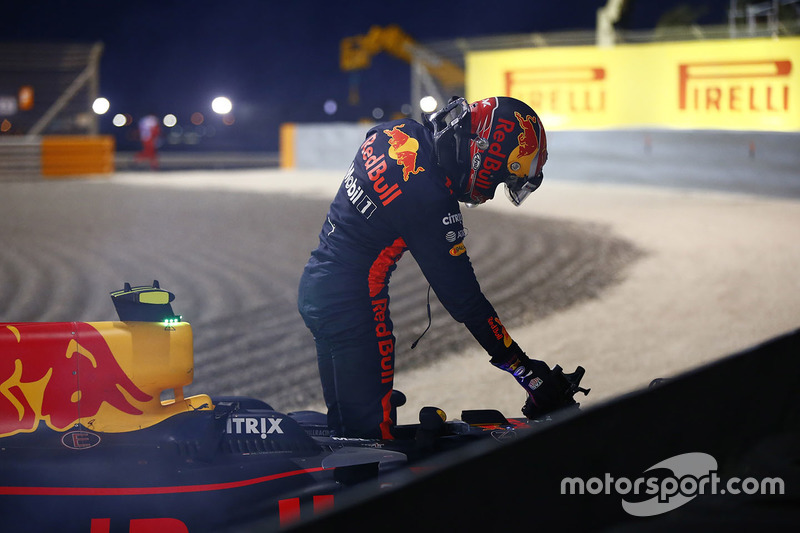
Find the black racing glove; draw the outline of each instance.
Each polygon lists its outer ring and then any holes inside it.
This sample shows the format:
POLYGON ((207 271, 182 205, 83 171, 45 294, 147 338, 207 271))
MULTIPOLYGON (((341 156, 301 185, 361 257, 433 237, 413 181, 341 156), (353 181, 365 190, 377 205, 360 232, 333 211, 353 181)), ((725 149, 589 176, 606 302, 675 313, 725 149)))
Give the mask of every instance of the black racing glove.
POLYGON ((579 366, 573 374, 565 374, 558 364, 551 370, 544 362, 531 359, 514 343, 511 348, 512 356, 505 362, 499 363, 493 359, 492 364, 512 374, 516 381, 524 388, 528 395, 526 402, 522 409, 523 414, 530 419, 539 418, 551 412, 565 408, 578 406, 573 397, 578 391, 588 394, 589 390, 579 387, 580 381, 585 372, 583 368, 579 366))
POLYGON ((586 396, 591 389, 580 388, 579 384, 585 372, 584 368, 580 366, 572 374, 565 374, 558 364, 550 372, 549 376, 542 379, 543 383, 541 387, 528 396, 521 412, 529 419, 539 418, 553 411, 566 408, 578 408, 579 404, 573 398, 574 394, 581 391, 586 396))

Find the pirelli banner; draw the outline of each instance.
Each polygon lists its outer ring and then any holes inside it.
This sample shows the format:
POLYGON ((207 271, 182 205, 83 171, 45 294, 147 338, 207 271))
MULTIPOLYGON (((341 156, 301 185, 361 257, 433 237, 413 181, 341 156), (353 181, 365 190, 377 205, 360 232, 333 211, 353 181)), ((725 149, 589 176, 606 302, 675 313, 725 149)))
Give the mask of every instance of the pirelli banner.
POLYGON ((467 95, 470 101, 493 95, 508 95, 526 101, 539 113, 546 128, 553 130, 598 129, 621 127, 649 127, 800 132, 800 38, 765 39, 754 39, 625 45, 608 48, 590 46, 522 49, 468 53, 467 59, 467 95))

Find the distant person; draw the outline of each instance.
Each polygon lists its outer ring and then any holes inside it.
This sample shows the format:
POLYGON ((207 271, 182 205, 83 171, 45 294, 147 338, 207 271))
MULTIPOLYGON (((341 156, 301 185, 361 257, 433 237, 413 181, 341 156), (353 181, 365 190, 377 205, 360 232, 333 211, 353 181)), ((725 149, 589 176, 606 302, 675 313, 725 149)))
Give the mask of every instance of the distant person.
POLYGON ((458 321, 463 323, 489 355, 491 364, 511 374, 527 393, 523 414, 535 419, 560 408, 577 405, 573 398, 584 370, 566 376, 558 365, 552 370, 545 362, 529 358, 509 335, 492 305, 483 295, 466 251, 464 227, 459 202, 473 207, 493 198, 496 188, 503 183, 512 203, 518 206, 541 184, 547 153, 546 133, 537 114, 526 104, 510 97, 492 97, 469 104, 458 97, 420 123, 410 119, 396 120, 373 127, 367 133, 329 209, 319 237, 319 244, 307 263, 299 286, 298 309, 315 339, 329 428, 338 436, 391 440, 396 417, 391 400, 393 387, 395 343, 389 309, 388 280, 403 252, 409 249, 444 307, 458 321))
POLYGON ((149 162, 150 167, 153 171, 159 168, 158 153, 161 131, 157 117, 151 114, 148 114, 140 119, 138 124, 140 141, 143 149, 137 155, 136 159, 139 161, 145 161, 149 162))

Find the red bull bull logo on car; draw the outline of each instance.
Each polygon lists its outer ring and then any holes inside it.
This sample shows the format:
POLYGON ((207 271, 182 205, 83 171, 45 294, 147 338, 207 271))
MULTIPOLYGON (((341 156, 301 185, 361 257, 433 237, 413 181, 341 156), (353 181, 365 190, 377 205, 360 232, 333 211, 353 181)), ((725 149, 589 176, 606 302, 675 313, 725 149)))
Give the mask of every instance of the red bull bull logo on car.
POLYGON ((22 432, 34 432, 42 420, 53 430, 61 431, 72 427, 80 420, 95 417, 104 402, 117 410, 130 415, 143 414, 134 402, 148 402, 153 398, 138 388, 122 369, 102 335, 88 323, 21 323, 0 325, 0 437, 22 432))
POLYGON ((419 143, 415 138, 411 137, 400 129, 406 125, 401 124, 393 127, 391 130, 386 129, 384 132, 389 138, 388 142, 390 146, 389 155, 391 158, 396 160, 398 165, 402 166, 404 181, 408 181, 411 174, 417 174, 425 170, 423 167, 417 167, 417 158, 419 147, 419 143))
MULTIPOLYGON (((49 323, 0 323, 0 437, 46 429, 62 432, 79 430, 82 425, 87 431, 117 433, 150 427, 176 414, 192 410, 213 408, 210 398, 203 394, 184 397, 182 387, 191 384, 194 369, 191 327, 189 323, 175 323, 165 328, 162 323, 130 322, 53 322, 49 323), (160 400, 161 392, 172 389, 174 399, 160 400)), ((65 446, 79 449, 90 447, 91 439, 85 432, 74 434, 63 442, 65 446)))

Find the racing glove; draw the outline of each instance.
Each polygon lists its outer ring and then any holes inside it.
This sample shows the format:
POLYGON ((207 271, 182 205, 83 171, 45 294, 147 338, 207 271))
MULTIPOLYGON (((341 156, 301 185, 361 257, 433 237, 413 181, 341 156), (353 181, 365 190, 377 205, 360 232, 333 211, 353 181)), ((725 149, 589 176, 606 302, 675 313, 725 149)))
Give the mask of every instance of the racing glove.
POLYGON ((575 407, 579 405, 572 396, 579 391, 588 394, 589 390, 581 388, 579 384, 585 372, 583 368, 579 366, 573 374, 565 374, 558 364, 551 370, 545 362, 531 359, 521 350, 517 344, 513 343, 510 349, 511 355, 505 362, 498 362, 493 358, 491 362, 497 367, 510 373, 514 378, 525 390, 528 396, 522 410, 523 414, 530 419, 538 418, 557 410, 570 407, 575 407))

